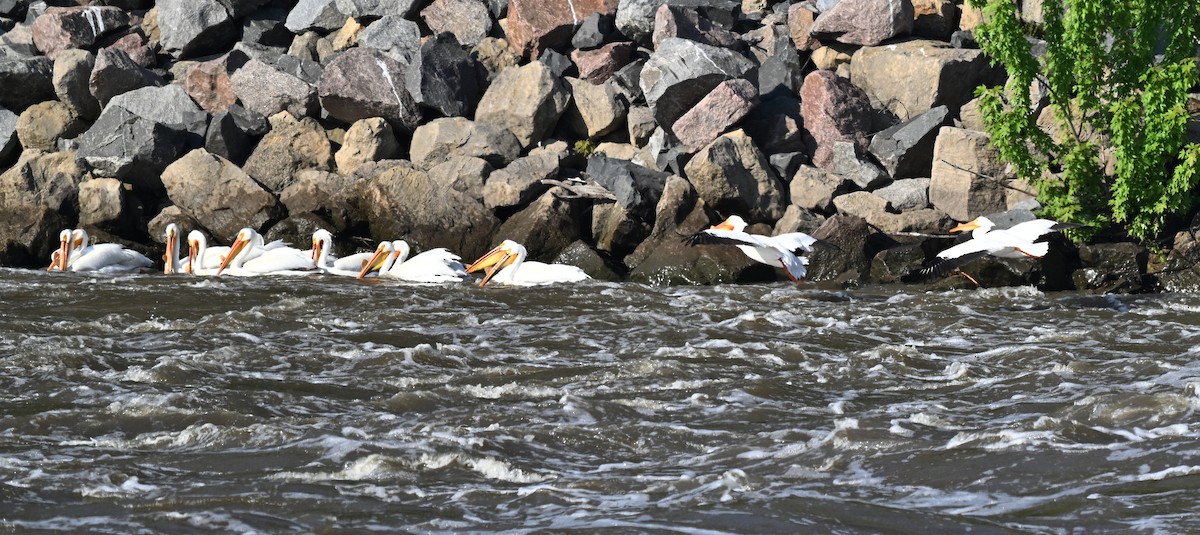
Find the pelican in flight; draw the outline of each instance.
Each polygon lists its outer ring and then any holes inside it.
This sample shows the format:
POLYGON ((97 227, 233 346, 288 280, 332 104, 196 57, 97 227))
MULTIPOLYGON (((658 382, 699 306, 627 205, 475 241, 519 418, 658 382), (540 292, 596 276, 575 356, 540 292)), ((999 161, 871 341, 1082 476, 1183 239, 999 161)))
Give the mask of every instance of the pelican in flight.
POLYGON ((567 282, 577 282, 592 278, 581 269, 575 266, 560 264, 549 264, 533 261, 526 262, 527 251, 522 245, 511 240, 504 240, 501 244, 477 260, 466 269, 468 273, 487 269, 485 276, 479 284, 480 288, 494 279, 496 283, 519 286, 527 286, 567 282))
POLYGON ((73 231, 63 230, 60 235, 59 269, 64 271, 112 273, 138 271, 148 268, 153 264, 151 260, 139 252, 128 249, 118 244, 90 244, 90 238, 84 229, 74 229, 73 231))
POLYGON ((290 274, 310 274, 317 268, 310 255, 291 247, 268 248, 260 234, 251 228, 243 228, 237 235, 227 254, 217 269, 217 276, 228 270, 231 275, 252 276, 290 274))
POLYGON ((322 270, 326 273, 342 276, 358 276, 363 267, 373 258, 375 252, 356 253, 342 258, 334 257, 331 251, 333 247, 333 235, 325 229, 319 229, 312 234, 312 242, 311 257, 317 268, 322 270))
MULTIPOLYGON (((995 223, 986 217, 980 216, 973 220, 951 228, 950 232, 971 232, 971 239, 946 249, 937 254, 939 262, 918 272, 923 276, 939 276, 957 270, 959 266, 979 257, 990 255, 1002 258, 1040 258, 1047 254, 1050 245, 1043 241, 1034 241, 1047 234, 1069 228, 1076 228, 1082 225, 1067 223, 1061 223, 1046 219, 1038 219, 1017 224, 1007 229, 995 229, 995 223)), ((978 285, 978 281, 961 271, 957 271, 978 285)))
POLYGON ((410 247, 403 239, 380 243, 371 259, 364 265, 358 275, 360 279, 377 270, 378 276, 398 279, 409 282, 428 283, 459 283, 468 276, 459 256, 444 248, 437 248, 425 251, 409 259, 410 247))
POLYGON ((798 282, 806 276, 808 259, 801 254, 813 251, 815 245, 822 242, 804 233, 796 232, 772 236, 744 233, 747 224, 740 216, 734 215, 719 224, 696 233, 684 240, 688 245, 711 244, 734 244, 748 257, 760 263, 783 268, 788 277, 794 282, 798 282))

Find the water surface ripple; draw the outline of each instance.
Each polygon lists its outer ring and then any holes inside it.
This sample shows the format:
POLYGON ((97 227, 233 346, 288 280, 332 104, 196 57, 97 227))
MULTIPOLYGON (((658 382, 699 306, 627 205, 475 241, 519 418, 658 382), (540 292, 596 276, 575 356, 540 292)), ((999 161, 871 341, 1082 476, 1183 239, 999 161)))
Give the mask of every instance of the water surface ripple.
POLYGON ((1110 297, 1044 293, 1028 288, 920 294, 906 287, 832 291, 786 285, 654 288, 628 283, 527 288, 425 287, 328 278, 202 279, 153 275, 112 277, 0 269, 0 530, 116 533, 380 531, 616 531, 865 533, 924 530, 979 533, 1101 531, 1184 532, 1199 524, 1200 446, 1196 409, 1200 399, 1200 307, 1194 294, 1110 297))

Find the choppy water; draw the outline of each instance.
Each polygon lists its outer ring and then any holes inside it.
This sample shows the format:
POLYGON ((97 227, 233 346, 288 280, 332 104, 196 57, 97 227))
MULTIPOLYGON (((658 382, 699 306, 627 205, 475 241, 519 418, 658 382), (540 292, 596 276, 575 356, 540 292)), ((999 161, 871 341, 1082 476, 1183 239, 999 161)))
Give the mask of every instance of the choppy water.
POLYGON ((1185 532, 1200 524, 1200 422, 1200 303, 1194 294, 1103 297, 1043 293, 1027 288, 925 294, 904 287, 831 292, 787 285, 658 288, 602 283, 535 289, 416 287, 325 278, 201 279, 155 275, 113 277, 0 270, 0 531, 181 532, 331 532, 614 531, 875 533, 880 532, 1185 532))

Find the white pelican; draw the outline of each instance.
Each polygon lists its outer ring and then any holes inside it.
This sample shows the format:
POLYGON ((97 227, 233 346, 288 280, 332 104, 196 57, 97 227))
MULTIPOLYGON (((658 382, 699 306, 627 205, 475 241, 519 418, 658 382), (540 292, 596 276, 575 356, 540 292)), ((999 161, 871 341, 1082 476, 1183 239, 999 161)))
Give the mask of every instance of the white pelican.
MULTIPOLYGON (((185 259, 180 257, 179 234, 179 227, 174 223, 169 223, 165 229, 165 251, 163 256, 164 264, 164 274, 171 274, 182 273, 186 271, 185 259)), ((190 262, 190 258, 186 261, 190 262)))
POLYGON ((231 248, 224 246, 218 246, 208 247, 205 235, 198 230, 192 230, 188 236, 188 244, 189 252, 186 267, 187 274, 198 275, 214 275, 231 248))
POLYGON ((467 273, 461 262, 461 258, 445 248, 437 248, 425 251, 409 259, 410 247, 403 239, 380 243, 371 259, 363 266, 357 277, 361 279, 373 271, 378 270, 380 277, 394 278, 410 282, 429 283, 451 283, 460 282, 467 277, 467 273))
POLYGON ((333 236, 328 230, 319 229, 312 234, 312 242, 311 257, 317 268, 327 273, 342 276, 357 276, 366 263, 373 258, 375 252, 358 253, 339 258, 332 256, 331 250, 333 246, 333 236))
POLYGON ((243 228, 238 234, 228 253, 222 261, 216 272, 218 276, 228 269, 231 275, 246 276, 255 276, 277 274, 310 274, 317 268, 310 255, 295 248, 287 247, 267 248, 261 235, 251 228, 243 228))
POLYGON ((71 248, 72 240, 72 232, 68 229, 62 229, 59 235, 60 243, 59 248, 54 251, 51 255, 51 264, 48 266, 47 271, 67 271, 66 261, 71 248))
POLYGON ((816 238, 800 232, 782 234, 773 236, 744 233, 747 224, 740 216, 732 215, 721 223, 692 235, 684 241, 690 245, 707 244, 734 244, 748 257, 760 263, 783 268, 788 277, 794 282, 799 282, 806 274, 808 259, 801 254, 812 251, 815 244, 820 243, 816 238))
MULTIPOLYGON (((1025 257, 1040 258, 1047 254, 1049 247, 1048 242, 1035 242, 1038 238, 1049 233, 1068 228, 1076 228, 1082 225, 1058 222, 1046 219, 1038 219, 1017 224, 1007 229, 995 229, 995 223, 986 217, 980 216, 973 220, 951 228, 949 232, 963 232, 972 231, 971 239, 946 249, 937 254, 939 262, 918 272, 924 276, 939 276, 955 270, 960 266, 976 258, 988 255, 1004 258, 1020 258, 1025 257)), ((977 285, 980 284, 971 276, 958 271, 977 285)))
POLYGON ((75 229, 71 234, 71 244, 60 257, 60 265, 64 265, 66 270, 80 272, 93 271, 107 273, 137 271, 150 267, 153 263, 150 259, 138 252, 126 248, 118 244, 101 244, 91 245, 89 235, 82 229, 75 229))
POLYGON ((467 268, 467 273, 487 269, 486 275, 479 284, 480 288, 493 279, 499 284, 526 286, 567 282, 577 282, 592 278, 581 269, 575 266, 559 264, 549 264, 533 261, 525 262, 527 252, 523 246, 511 240, 504 240, 501 244, 484 255, 467 268))

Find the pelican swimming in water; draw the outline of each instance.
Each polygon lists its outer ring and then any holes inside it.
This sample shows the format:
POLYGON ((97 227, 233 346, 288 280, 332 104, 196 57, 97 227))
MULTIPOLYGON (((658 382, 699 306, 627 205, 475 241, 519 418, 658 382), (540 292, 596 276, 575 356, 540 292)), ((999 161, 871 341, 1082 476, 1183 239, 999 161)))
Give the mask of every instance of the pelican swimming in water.
POLYGON ((808 259, 802 254, 812 251, 815 245, 822 242, 804 233, 796 232, 772 236, 744 233, 747 224, 740 216, 734 215, 719 224, 691 235, 685 241, 688 245, 711 244, 731 244, 736 246, 748 257, 760 263, 782 268, 789 278, 794 282, 798 282, 806 276, 808 259))
POLYGON ((315 272, 316 266, 309 254, 294 248, 286 247, 267 248, 261 235, 251 228, 243 228, 237 235, 228 253, 222 261, 216 272, 217 277, 227 270, 231 275, 244 276, 252 276, 294 274, 307 274, 315 272))
POLYGON ((188 235, 188 259, 185 265, 186 273, 194 275, 214 275, 228 253, 230 248, 226 246, 208 246, 205 234, 198 230, 192 230, 188 235))
POLYGON ((186 271, 191 258, 185 259, 180 256, 180 246, 179 229, 178 225, 174 223, 169 223, 164 231, 165 237, 165 251, 163 256, 164 264, 164 274, 174 274, 187 272, 186 271))
POLYGON ((312 242, 311 257, 317 268, 334 275, 355 277, 359 275, 365 264, 374 256, 375 252, 356 253, 342 258, 336 258, 331 251, 333 247, 333 235, 325 229, 319 229, 312 234, 312 242))
MULTIPOLYGON (((63 271, 110 273, 140 271, 153 265, 152 261, 143 254, 126 248, 118 244, 90 244, 90 237, 84 229, 74 229, 70 234, 69 244, 60 244, 59 266, 63 271)), ((60 242, 68 231, 64 230, 60 235, 60 242)))
MULTIPOLYGON (((957 270, 962 265, 974 259, 988 255, 1004 258, 1040 258, 1046 255, 1049 250, 1049 243, 1042 241, 1034 241, 1047 234, 1069 228, 1077 228, 1082 225, 1067 223, 1061 223, 1046 219, 1038 219, 1017 224, 1007 229, 995 229, 995 223, 986 217, 981 216, 952 228, 950 232, 971 232, 971 239, 941 251, 936 255, 940 262, 917 272, 922 276, 939 276, 957 270)), ((965 273, 957 271, 978 285, 978 281, 965 273)))
POLYGON ((453 283, 460 282, 467 277, 467 273, 461 262, 461 258, 445 248, 437 248, 426 251, 409 258, 410 247, 403 239, 380 243, 371 259, 361 269, 358 278, 363 278, 373 271, 378 271, 380 277, 393 278, 409 282, 428 283, 453 283))
POLYGON ((504 240, 500 245, 490 251, 470 265, 466 270, 469 273, 487 269, 485 276, 479 284, 480 288, 493 280, 498 284, 525 286, 584 281, 591 278, 581 269, 575 266, 560 264, 549 264, 533 261, 525 261, 527 254, 525 247, 511 240, 504 240))

